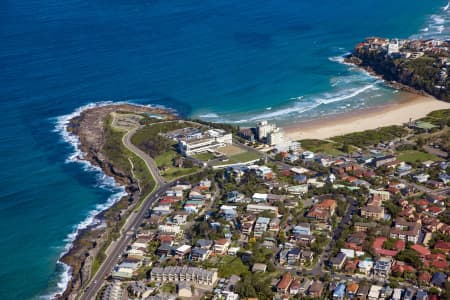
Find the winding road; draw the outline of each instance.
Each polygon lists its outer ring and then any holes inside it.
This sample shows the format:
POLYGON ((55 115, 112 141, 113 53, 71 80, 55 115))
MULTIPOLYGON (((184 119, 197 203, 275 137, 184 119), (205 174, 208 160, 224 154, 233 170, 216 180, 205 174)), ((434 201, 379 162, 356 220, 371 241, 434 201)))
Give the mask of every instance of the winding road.
POLYGON ((124 253, 128 244, 132 241, 135 230, 141 223, 146 213, 151 207, 154 202, 158 200, 159 196, 167 190, 168 190, 171 184, 166 182, 159 172, 155 161, 147 154, 135 146, 131 142, 131 138, 140 127, 136 127, 125 134, 122 140, 123 144, 132 152, 144 161, 151 174, 156 182, 154 189, 147 195, 145 197, 141 205, 136 211, 132 211, 126 222, 123 226, 121 232, 121 236, 108 247, 108 255, 96 273, 91 279, 89 284, 81 294, 79 299, 86 300, 90 300, 95 299, 96 295, 101 288, 106 277, 110 274, 117 262, 118 257, 124 253))

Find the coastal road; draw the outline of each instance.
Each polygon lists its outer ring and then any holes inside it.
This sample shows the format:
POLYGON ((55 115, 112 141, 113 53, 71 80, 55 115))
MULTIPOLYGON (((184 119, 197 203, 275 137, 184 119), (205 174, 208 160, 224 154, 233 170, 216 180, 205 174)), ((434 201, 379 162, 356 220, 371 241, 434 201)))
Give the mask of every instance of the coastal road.
POLYGON ((165 180, 160 174, 157 166, 154 160, 146 153, 134 145, 132 144, 131 139, 138 129, 142 128, 141 127, 137 127, 127 132, 129 133, 124 135, 122 141, 126 148, 127 148, 132 152, 141 158, 145 163, 150 171, 150 172, 153 177, 157 182, 157 185, 165 182, 165 180))
POLYGON ((106 258, 95 275, 91 278, 90 283, 81 294, 80 299, 87 300, 95 299, 96 295, 101 288, 104 280, 109 274, 110 274, 117 262, 118 257, 124 253, 128 244, 132 241, 134 233, 137 228, 141 223, 148 210, 154 202, 158 200, 159 196, 169 189, 171 184, 166 182, 159 172, 155 162, 150 156, 135 146, 131 142, 132 135, 140 128, 138 127, 131 130, 125 134, 122 140, 123 144, 132 152, 143 160, 156 182, 155 188, 147 195, 145 197, 139 210, 137 211, 132 211, 122 229, 122 234, 115 243, 111 244, 106 258))
POLYGON ((128 244, 132 241, 135 230, 141 223, 148 210, 155 201, 157 201, 160 195, 170 188, 171 184, 166 183, 160 186, 158 190, 148 195, 144 201, 142 206, 138 213, 132 212, 127 223, 124 226, 124 233, 110 249, 109 254, 96 273, 91 280, 91 284, 82 293, 80 299, 87 300, 95 299, 96 295, 101 288, 104 280, 110 273, 113 269, 117 262, 118 257, 124 253, 128 244))

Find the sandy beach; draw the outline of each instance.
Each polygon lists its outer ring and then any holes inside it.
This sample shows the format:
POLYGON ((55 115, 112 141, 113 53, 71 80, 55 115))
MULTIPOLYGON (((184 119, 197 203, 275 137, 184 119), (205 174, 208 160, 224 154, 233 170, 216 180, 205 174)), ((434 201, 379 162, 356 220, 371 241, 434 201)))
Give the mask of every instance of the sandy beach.
POLYGON ((432 111, 442 109, 450 109, 450 103, 437 100, 432 97, 406 93, 401 93, 398 98, 388 105, 350 112, 323 118, 302 122, 287 125, 283 127, 288 138, 293 140, 306 139, 324 139, 353 132, 362 131, 390 125, 400 125, 406 123, 412 118, 413 120, 423 117, 432 111))

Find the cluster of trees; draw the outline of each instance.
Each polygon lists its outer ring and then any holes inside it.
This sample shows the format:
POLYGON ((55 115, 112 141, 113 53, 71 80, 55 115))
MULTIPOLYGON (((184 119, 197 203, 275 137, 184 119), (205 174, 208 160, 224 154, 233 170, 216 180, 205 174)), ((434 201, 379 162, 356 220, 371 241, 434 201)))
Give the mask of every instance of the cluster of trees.
POLYGON ((161 122, 159 123, 154 123, 139 130, 133 135, 131 139, 132 143, 138 147, 142 150, 148 153, 150 156, 155 157, 167 151, 173 147, 173 141, 167 139, 159 134, 186 127, 188 125, 183 122, 161 122))
POLYGON ((411 249, 405 249, 397 254, 395 257, 396 260, 403 261, 411 265, 417 269, 417 268, 421 268, 423 264, 422 261, 416 251, 415 251, 411 249))
POLYGON ((242 297, 247 298, 252 297, 256 297, 262 300, 268 299, 272 299, 274 294, 272 290, 271 277, 263 273, 256 273, 252 274, 248 273, 242 276, 240 281, 236 284, 235 291, 242 297))
POLYGON ((204 120, 195 119, 191 121, 205 125, 209 127, 212 127, 225 130, 226 131, 233 133, 237 133, 240 129, 240 128, 241 127, 228 124, 218 123, 204 121, 204 120))
POLYGON ((409 132, 401 126, 394 125, 394 126, 381 127, 381 128, 359 132, 352 133, 332 138, 335 141, 343 144, 344 145, 353 145, 359 147, 365 147, 387 141, 404 136, 409 132))

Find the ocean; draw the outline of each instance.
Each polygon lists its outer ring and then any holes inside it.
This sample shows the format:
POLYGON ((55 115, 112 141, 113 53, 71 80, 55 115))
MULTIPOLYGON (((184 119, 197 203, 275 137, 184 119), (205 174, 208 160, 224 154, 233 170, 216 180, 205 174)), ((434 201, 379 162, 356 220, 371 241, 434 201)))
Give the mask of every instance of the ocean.
POLYGON ((342 63, 342 56, 364 37, 375 35, 390 37, 448 37, 450 20, 447 1, 402 0, 330 1, 275 1, 117 0, 107 1, 5 0, 0 3, 0 109, 3 113, 0 119, 0 175, 2 188, 0 192, 0 299, 47 299, 66 288, 68 272, 57 260, 69 247, 78 230, 93 222, 95 213, 112 204, 124 191, 92 166, 76 161, 76 139, 63 133, 64 122, 82 107, 104 101, 127 101, 140 104, 158 104, 176 109, 181 115, 237 124, 250 124, 265 118, 283 123, 387 103, 395 92, 377 79, 342 63))

